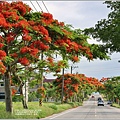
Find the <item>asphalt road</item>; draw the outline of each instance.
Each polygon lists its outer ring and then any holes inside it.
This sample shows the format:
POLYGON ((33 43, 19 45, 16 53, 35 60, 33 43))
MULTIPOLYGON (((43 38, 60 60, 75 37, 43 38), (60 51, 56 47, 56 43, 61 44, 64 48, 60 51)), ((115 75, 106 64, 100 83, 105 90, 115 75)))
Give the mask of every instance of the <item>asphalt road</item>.
POLYGON ((93 98, 89 97, 91 98, 89 100, 84 102, 83 106, 78 107, 73 109, 68 110, 58 114, 55 114, 46 118, 40 119, 41 120, 120 120, 120 109, 112 107, 111 106, 106 104, 106 102, 104 106, 97 106, 97 97, 93 98))

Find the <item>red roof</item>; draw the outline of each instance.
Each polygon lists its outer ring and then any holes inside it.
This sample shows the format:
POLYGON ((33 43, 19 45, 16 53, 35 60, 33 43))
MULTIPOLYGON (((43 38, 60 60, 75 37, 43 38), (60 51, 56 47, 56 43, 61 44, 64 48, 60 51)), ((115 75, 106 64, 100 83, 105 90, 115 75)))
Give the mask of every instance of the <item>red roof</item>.
POLYGON ((44 78, 43 82, 51 82, 56 79, 50 79, 44 78))

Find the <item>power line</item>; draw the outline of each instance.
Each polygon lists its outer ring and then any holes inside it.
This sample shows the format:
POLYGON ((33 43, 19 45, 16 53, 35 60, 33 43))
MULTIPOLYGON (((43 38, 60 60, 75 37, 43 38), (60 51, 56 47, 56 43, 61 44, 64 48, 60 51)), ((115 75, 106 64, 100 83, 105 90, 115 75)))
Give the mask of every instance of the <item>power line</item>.
POLYGON ((42 12, 43 12, 42 8, 38 2, 37 0, 36 1, 37 3, 42 12))
POLYGON ((36 8, 32 2, 31 0, 30 1, 30 2, 36 11, 38 12, 36 8))
POLYGON ((44 2, 42 0, 42 2, 48 13, 49 13, 49 12, 44 2))

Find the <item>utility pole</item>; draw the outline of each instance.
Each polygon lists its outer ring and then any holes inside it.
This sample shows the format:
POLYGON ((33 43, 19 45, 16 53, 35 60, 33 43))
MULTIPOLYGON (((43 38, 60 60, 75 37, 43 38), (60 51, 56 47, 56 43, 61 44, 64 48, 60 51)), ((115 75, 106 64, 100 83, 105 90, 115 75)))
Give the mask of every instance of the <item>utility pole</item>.
POLYGON ((78 66, 71 66, 71 75, 73 73, 73 69, 78 68, 78 66))

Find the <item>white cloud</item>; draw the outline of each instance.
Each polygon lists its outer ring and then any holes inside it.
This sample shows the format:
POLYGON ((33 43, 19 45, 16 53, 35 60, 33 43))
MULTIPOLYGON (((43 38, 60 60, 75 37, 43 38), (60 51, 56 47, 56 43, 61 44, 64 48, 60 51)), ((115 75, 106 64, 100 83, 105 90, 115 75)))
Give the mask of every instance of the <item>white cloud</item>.
POLYGON ((51 14, 52 13, 55 19, 56 17, 59 20, 64 22, 68 24, 72 24, 74 26, 72 27, 83 29, 87 27, 92 27, 96 22, 102 18, 105 18, 107 15, 109 10, 107 9, 106 5, 103 4, 103 1, 63 1, 65 2, 61 1, 55 1, 57 2, 49 1, 45 1, 46 4, 51 14))

